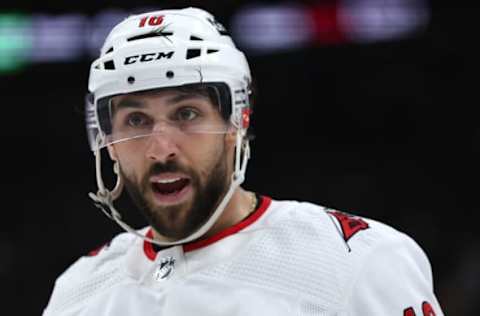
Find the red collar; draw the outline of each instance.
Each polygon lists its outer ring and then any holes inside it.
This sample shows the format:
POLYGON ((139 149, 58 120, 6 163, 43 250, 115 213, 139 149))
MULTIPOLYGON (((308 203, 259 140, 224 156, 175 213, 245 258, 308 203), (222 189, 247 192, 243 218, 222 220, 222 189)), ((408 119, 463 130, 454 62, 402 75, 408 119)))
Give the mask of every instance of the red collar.
MULTIPOLYGON (((212 236, 205 239, 202 239, 188 243, 183 245, 183 251, 186 252, 196 250, 200 248, 205 247, 214 243, 224 238, 234 234, 254 223, 256 221, 266 212, 271 203, 271 198, 262 195, 260 205, 255 212, 242 221, 232 226, 227 228, 212 236)), ((145 240, 143 246, 144 251, 147 257, 148 258, 153 261, 157 254, 150 242, 145 240)), ((149 228, 146 234, 146 237, 153 238, 153 232, 151 228, 149 228)))

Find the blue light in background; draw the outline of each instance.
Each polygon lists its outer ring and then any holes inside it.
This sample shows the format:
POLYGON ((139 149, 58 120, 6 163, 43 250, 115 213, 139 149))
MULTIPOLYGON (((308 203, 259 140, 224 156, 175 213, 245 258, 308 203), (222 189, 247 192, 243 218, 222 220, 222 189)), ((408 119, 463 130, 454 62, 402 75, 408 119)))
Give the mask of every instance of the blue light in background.
POLYGON ((238 11, 232 20, 230 28, 235 41, 241 47, 251 51, 269 53, 277 51, 296 49, 306 46, 311 41, 313 29, 312 23, 308 18, 308 8, 298 5, 293 5, 289 4, 285 5, 274 5, 276 6, 256 5, 248 6, 238 11))
POLYGON ((341 0, 339 15, 339 19, 341 26, 345 31, 346 36, 352 41, 358 43, 366 43, 406 38, 416 32, 420 32, 428 25, 430 17, 430 12, 425 0, 341 0))
POLYGON ((30 60, 34 62, 63 62, 76 60, 83 56, 85 52, 84 31, 89 22, 85 15, 78 14, 68 14, 59 16, 37 15, 32 15, 31 22, 32 29, 30 30, 33 36, 33 48, 30 53, 30 60))

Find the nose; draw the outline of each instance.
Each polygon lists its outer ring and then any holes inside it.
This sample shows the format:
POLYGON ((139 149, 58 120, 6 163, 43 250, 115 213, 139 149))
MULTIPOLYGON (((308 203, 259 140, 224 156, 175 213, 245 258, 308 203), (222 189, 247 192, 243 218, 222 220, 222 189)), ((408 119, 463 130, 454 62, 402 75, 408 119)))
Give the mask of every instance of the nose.
POLYGON ((166 132, 165 131, 157 131, 153 133, 149 137, 147 147, 145 153, 147 159, 164 163, 177 157, 178 153, 178 148, 175 139, 171 133, 166 132))

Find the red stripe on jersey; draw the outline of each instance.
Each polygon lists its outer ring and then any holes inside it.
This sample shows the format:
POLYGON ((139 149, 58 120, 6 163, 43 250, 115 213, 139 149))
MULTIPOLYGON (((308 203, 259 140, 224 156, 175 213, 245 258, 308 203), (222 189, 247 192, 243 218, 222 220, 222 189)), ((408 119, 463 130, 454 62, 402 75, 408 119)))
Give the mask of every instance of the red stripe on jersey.
POLYGON ((185 252, 192 251, 212 244, 217 241, 234 234, 247 227, 259 219, 266 211, 271 203, 271 198, 267 197, 262 197, 261 203, 258 209, 252 214, 242 221, 208 238, 201 240, 189 243, 184 245, 183 248, 185 252))
MULTIPOLYGON (((189 243, 183 245, 184 252, 192 251, 212 244, 224 238, 234 234, 254 223, 256 221, 264 214, 270 205, 272 200, 268 197, 262 196, 260 205, 256 211, 242 221, 232 226, 227 228, 220 232, 212 236, 205 239, 200 240, 189 243)), ((147 257, 151 260, 155 260, 156 254, 157 254, 153 247, 151 243, 145 240, 143 245, 144 251, 147 257)), ((151 228, 146 232, 146 237, 153 238, 153 232, 151 228)))
MULTIPOLYGON (((147 257, 148 258, 153 261, 155 260, 156 254, 157 254, 153 248, 152 243, 146 240, 145 239, 143 246, 144 252, 147 257)), ((154 238, 152 229, 151 228, 147 230, 146 237, 152 239, 154 238)))

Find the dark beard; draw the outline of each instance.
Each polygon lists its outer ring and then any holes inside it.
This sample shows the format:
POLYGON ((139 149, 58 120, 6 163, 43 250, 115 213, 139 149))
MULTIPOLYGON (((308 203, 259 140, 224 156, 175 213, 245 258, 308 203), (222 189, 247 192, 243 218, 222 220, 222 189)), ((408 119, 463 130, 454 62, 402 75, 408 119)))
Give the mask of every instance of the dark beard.
POLYGON ((125 173, 121 171, 127 191, 135 204, 140 210, 152 228, 161 235, 173 240, 179 240, 189 236, 200 228, 211 216, 226 193, 229 183, 227 173, 227 166, 225 158, 225 153, 222 153, 213 167, 210 175, 205 185, 201 184, 198 174, 192 170, 181 166, 175 161, 170 161, 165 164, 159 163, 152 165, 149 171, 144 178, 140 186, 126 177, 125 173), (192 187, 194 191, 191 206, 183 204, 159 208, 151 206, 144 197, 148 189, 152 191, 149 179, 151 176, 160 174, 164 172, 181 172, 186 174, 190 177, 192 187), (184 208, 191 208, 187 211, 185 220, 178 222, 177 218, 184 208))

